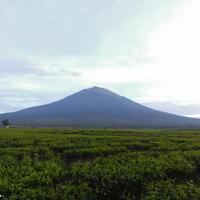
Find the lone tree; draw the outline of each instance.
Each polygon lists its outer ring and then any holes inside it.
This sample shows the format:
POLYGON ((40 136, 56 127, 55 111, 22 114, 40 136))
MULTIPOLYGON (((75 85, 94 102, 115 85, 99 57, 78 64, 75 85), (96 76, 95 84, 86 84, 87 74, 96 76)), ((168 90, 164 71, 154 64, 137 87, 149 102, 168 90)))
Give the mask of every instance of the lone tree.
POLYGON ((10 123, 8 119, 4 120, 2 122, 3 127, 8 128, 10 127, 10 123))

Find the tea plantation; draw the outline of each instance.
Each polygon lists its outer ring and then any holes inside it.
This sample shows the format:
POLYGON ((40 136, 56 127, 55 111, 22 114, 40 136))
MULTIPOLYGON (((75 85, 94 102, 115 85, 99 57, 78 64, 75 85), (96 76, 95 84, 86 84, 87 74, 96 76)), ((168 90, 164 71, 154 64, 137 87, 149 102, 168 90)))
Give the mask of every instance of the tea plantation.
POLYGON ((53 129, 0 129, 0 199, 5 200, 200 200, 200 131, 192 130, 115 130, 75 130, 53 129))

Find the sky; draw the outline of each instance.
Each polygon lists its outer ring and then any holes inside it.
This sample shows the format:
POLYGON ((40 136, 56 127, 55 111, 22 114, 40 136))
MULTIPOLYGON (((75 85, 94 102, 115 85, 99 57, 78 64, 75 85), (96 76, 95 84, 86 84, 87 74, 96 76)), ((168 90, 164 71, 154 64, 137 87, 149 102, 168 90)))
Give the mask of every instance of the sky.
POLYGON ((0 113, 14 111, 32 106, 49 103, 65 97, 82 89, 97 86, 107 88, 121 95, 148 106, 168 112, 190 116, 200 117, 200 94, 199 90, 200 82, 200 36, 200 22, 200 0, 194 0, 75 0, 42 0, 38 1, 32 0, 0 0, 0 109, 0 113))

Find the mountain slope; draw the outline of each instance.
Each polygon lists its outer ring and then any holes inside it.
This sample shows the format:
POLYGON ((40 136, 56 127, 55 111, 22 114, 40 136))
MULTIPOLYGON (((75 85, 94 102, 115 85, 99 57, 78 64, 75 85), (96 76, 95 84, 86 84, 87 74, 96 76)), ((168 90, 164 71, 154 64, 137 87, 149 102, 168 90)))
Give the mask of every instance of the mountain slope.
POLYGON ((97 87, 87 89, 83 90, 59 101, 46 105, 25 109, 17 112, 4 114, 0 115, 0 120, 9 119, 13 125, 28 126, 57 126, 80 127, 103 127, 130 128, 132 127, 149 128, 200 128, 200 120, 196 119, 188 118, 153 110, 141 105, 105 89, 97 87))

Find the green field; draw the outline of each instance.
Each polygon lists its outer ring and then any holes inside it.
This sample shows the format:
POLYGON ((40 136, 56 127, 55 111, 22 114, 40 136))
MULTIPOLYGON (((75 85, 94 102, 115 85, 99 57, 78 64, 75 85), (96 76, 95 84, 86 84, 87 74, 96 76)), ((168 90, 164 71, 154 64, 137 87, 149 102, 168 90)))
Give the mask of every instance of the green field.
POLYGON ((186 131, 180 130, 75 130, 53 129, 0 129, 0 199, 11 200, 93 200, 119 200, 141 200, 200 200, 200 131, 190 130, 186 131))

